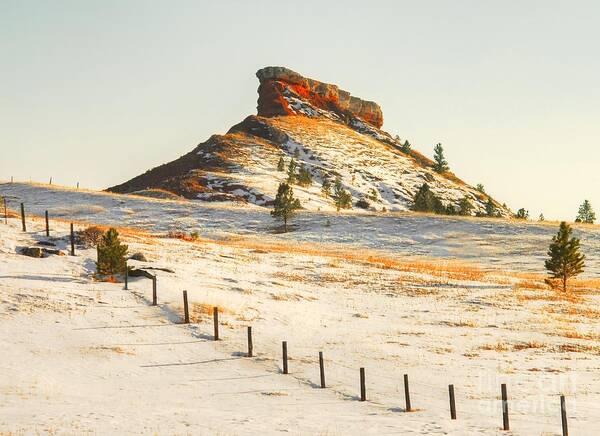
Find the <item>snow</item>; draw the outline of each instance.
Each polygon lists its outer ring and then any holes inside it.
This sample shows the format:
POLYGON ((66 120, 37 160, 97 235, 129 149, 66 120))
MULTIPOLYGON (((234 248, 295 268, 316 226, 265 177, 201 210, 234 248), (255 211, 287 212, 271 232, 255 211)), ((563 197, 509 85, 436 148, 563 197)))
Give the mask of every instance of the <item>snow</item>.
MULTIPOLYGON (((572 434, 598 434, 599 360, 598 339, 573 339, 564 332, 598 334, 599 318, 586 313, 599 305, 594 293, 580 303, 520 298, 534 294, 513 289, 519 278, 504 271, 473 279, 437 275, 432 271, 386 267, 364 260, 353 260, 345 255, 388 256, 409 265, 424 259, 416 255, 439 256, 433 262, 443 266, 446 257, 479 259, 481 267, 540 270, 540 251, 556 228, 498 221, 401 215, 302 213, 296 231, 283 235, 267 234, 274 224, 263 207, 200 204, 16 184, 0 184, 0 195, 10 195, 13 208, 21 200, 33 214, 69 205, 67 219, 132 227, 150 233, 124 232, 131 253, 144 252, 151 266, 174 270, 174 274, 157 270, 159 307, 151 307, 151 284, 147 279, 132 279, 129 292, 122 285, 93 281, 95 249, 77 250, 77 255, 30 259, 15 252, 44 238, 42 220, 28 219, 29 233, 21 233, 18 218, 0 225, 0 327, 5 351, 0 367, 0 431, 4 433, 97 434, 365 434, 500 435, 500 383, 508 383, 512 435, 560 434, 559 393, 565 393, 572 434), (193 310, 193 325, 181 325, 181 291, 187 290, 191 305, 221 306, 221 341, 212 342, 212 319, 193 310), (194 243, 160 237, 167 229, 195 227, 207 238, 194 243), (452 382, 457 390, 458 421, 449 420, 447 389, 452 382), (404 413, 402 374, 409 374, 414 412, 404 413), (366 367, 368 402, 358 402, 358 368, 366 367), (291 375, 280 374, 281 343, 288 340, 291 375), (318 389, 318 351, 324 351, 327 389, 318 389), (255 358, 245 358, 247 325, 253 326, 255 358), (583 352, 563 351, 565 344, 584 347, 583 352), (501 342, 508 348, 484 349, 501 342), (538 344, 521 349, 517 346, 534 341, 538 344)), ((593 226, 577 230, 590 257, 588 275, 597 276, 598 233, 593 226)), ((51 220, 52 233, 62 250, 67 248, 68 222, 51 220)))

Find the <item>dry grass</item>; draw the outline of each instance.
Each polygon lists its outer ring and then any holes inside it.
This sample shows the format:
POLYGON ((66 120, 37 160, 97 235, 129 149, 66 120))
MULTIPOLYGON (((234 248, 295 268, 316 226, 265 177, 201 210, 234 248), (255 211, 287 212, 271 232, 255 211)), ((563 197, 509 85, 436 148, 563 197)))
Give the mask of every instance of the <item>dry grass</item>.
POLYGON ((502 342, 496 342, 498 343, 480 345, 479 349, 481 350, 492 351, 501 352, 505 352, 510 350, 510 348, 506 343, 502 342))
MULTIPOLYGON (((591 319, 600 319, 600 311, 598 310, 578 305, 561 305, 557 307, 556 305, 548 305, 543 308, 543 310, 548 313, 562 315, 567 315, 573 317, 581 317, 591 319)), ((569 317, 569 321, 572 321, 569 317)))
POLYGON ((198 323, 203 321, 213 316, 214 307, 217 307, 218 313, 221 314, 232 314, 233 312, 221 306, 215 306, 210 304, 204 303, 191 303, 190 308, 190 323, 198 323))
POLYGON ((124 355, 136 355, 133 351, 126 350, 119 346, 94 346, 92 347, 83 347, 81 350, 82 354, 95 354, 104 355, 108 353, 112 353, 124 355))
POLYGON ((469 320, 470 321, 464 320, 459 320, 457 321, 440 321, 439 324, 448 326, 453 327, 469 327, 473 328, 478 327, 478 325, 475 321, 469 320))
POLYGON ((585 333, 572 329, 568 329, 566 330, 560 330, 548 333, 550 335, 554 336, 558 336, 570 339, 578 339, 585 340, 600 341, 600 333, 595 333, 589 332, 585 333))
POLYGON ((542 349, 547 347, 547 345, 543 343, 535 341, 526 341, 528 342, 524 342, 518 343, 513 345, 513 350, 518 351, 529 349, 542 349))

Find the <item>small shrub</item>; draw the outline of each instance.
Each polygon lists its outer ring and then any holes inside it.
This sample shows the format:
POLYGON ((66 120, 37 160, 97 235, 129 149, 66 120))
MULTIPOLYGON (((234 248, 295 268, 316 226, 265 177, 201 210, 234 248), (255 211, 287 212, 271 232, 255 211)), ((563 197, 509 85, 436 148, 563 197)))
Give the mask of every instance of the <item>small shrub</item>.
POLYGON ((104 233, 103 229, 97 226, 92 226, 82 230, 76 232, 76 243, 85 247, 85 248, 89 248, 97 246, 100 242, 104 233))
POLYGON ((125 257, 127 254, 128 246, 121 243, 119 239, 119 235, 116 229, 110 228, 102 237, 102 239, 98 245, 98 255, 97 270, 99 274, 110 275, 124 273, 126 262, 125 257))
POLYGON ((369 209, 370 205, 370 203, 364 198, 360 198, 355 204, 356 207, 363 209, 369 209))

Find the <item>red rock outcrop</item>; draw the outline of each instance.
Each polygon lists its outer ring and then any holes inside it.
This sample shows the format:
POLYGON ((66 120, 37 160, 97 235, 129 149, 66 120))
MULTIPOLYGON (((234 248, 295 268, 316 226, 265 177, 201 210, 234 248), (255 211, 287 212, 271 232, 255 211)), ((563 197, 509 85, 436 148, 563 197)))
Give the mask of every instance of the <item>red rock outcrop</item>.
POLYGON ((329 84, 306 78, 295 72, 284 67, 266 67, 256 72, 260 84, 258 90, 258 115, 267 117, 293 114, 297 113, 290 103, 290 97, 300 99, 317 108, 327 111, 333 112, 343 119, 350 117, 357 117, 378 128, 383 125, 383 117, 381 109, 377 103, 363 100, 353 96, 348 92, 340 89, 335 85, 329 84))

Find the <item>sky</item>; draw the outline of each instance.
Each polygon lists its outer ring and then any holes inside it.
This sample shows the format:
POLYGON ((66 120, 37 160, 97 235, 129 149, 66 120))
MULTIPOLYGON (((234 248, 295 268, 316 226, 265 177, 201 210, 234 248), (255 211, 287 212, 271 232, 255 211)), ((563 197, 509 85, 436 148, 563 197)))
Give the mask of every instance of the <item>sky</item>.
POLYGON ((434 144, 442 142, 452 171, 469 184, 483 183, 488 193, 515 210, 525 207, 535 219, 542 212, 547 219, 573 219, 585 198, 600 210, 600 2, 592 1, 340 1, 185 1, 56 1, 0 0, 0 180, 48 182, 101 189, 123 182, 155 166, 179 157, 216 133, 222 133, 256 110, 257 69, 269 65, 286 66, 308 77, 335 84, 361 98, 378 102, 384 113, 384 130, 409 140, 414 148, 432 157, 434 144))

